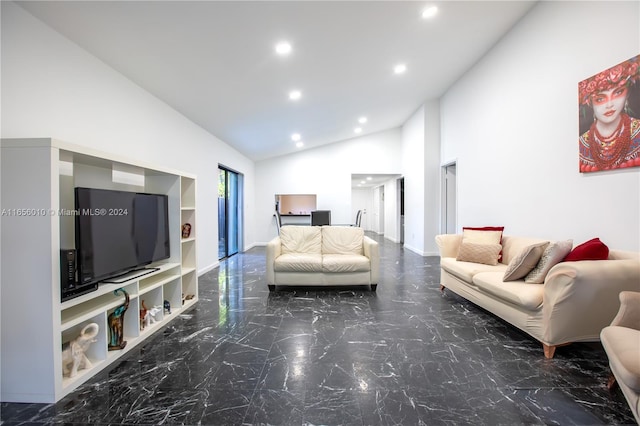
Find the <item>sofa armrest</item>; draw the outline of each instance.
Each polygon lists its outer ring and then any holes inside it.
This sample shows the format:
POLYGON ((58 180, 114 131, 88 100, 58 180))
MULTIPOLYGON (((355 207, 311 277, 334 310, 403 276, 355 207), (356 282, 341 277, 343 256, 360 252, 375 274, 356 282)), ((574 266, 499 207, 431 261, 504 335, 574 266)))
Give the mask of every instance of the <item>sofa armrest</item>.
POLYGON ((270 285, 275 285, 275 276, 274 263, 276 258, 280 256, 281 252, 281 241, 279 235, 268 242, 266 249, 266 262, 267 284, 270 285))
POLYGON ((378 284, 379 280, 379 262, 380 264, 379 255, 379 244, 374 240, 369 237, 364 236, 363 241, 363 245, 364 255, 370 259, 371 277, 371 284, 378 284))
POLYGON ((611 326, 618 326, 640 330, 640 292, 632 291, 623 291, 619 293, 620 307, 618 313, 611 323, 611 326))
POLYGON ((620 292, 638 290, 640 285, 640 261, 629 259, 627 260, 610 260, 562 262, 552 268, 545 279, 543 297, 543 343, 554 345, 576 341, 593 341, 598 340, 602 329, 610 324, 617 313, 620 305, 618 300, 620 292))
POLYGON ((462 234, 440 234, 435 237, 436 244, 438 245, 441 258, 448 257, 457 257, 460 245, 461 245, 463 236, 462 234))

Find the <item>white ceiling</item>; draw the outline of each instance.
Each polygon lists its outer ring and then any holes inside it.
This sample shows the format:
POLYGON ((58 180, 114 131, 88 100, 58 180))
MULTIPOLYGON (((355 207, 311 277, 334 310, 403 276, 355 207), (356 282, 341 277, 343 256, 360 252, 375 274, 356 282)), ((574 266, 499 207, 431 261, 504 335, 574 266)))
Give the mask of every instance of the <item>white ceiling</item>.
POLYGON ((429 1, 41 1, 17 2, 25 9, 220 139, 255 161, 296 151, 291 134, 300 133, 306 149, 400 126, 425 100, 439 98, 465 71, 482 57, 533 5, 534 1, 440 1, 438 16, 428 21, 419 16, 429 1), (274 45, 281 40, 288 40, 294 49, 287 58, 275 54, 274 45), (358 117, 365 115, 368 119, 360 135, 354 135, 358 117), (408 66, 405 75, 394 75, 392 67, 401 61, 408 66), (302 90, 302 98, 295 103, 287 98, 291 89, 302 90))

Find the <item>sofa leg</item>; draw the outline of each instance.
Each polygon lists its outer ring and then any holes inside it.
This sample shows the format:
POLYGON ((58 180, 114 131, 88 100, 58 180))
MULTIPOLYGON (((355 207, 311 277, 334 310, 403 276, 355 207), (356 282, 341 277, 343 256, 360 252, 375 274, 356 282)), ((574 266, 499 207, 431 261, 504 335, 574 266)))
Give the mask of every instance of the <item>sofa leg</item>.
POLYGON ((445 292, 443 291, 447 288, 445 286, 441 284, 440 286, 440 290, 443 294, 445 292))
POLYGON ((550 346, 543 343, 543 347, 545 358, 550 359, 552 359, 556 350, 557 346, 550 346))
POLYGON ((377 284, 371 284, 370 287, 371 287, 371 291, 375 292, 377 288, 377 284))
POLYGON ((617 382, 615 377, 612 372, 610 374, 607 381, 607 388, 611 391, 613 391, 617 386, 617 382))
POLYGON ((268 288, 270 292, 271 292, 275 291, 275 287, 277 286, 273 285, 268 285, 268 288))

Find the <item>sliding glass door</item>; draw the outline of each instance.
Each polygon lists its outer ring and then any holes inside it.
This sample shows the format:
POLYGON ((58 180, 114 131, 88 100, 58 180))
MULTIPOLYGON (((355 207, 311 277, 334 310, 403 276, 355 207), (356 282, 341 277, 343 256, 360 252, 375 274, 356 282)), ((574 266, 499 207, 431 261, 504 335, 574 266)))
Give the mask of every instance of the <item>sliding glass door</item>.
POLYGON ((242 175, 219 165, 218 198, 218 231, 219 239, 218 243, 219 259, 222 259, 238 253, 241 249, 242 233, 242 175))

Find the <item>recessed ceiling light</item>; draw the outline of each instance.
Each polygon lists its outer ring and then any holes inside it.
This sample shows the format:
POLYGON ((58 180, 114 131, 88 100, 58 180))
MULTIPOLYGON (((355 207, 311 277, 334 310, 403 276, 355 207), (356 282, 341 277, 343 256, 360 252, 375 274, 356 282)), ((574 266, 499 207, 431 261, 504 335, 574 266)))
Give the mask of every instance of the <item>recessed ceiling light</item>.
POLYGON ((372 181, 372 177, 370 176, 366 178, 366 179, 370 181, 371 179, 372 181))
POLYGON ((299 148, 304 146, 304 143, 300 141, 296 143, 296 147, 298 147, 299 148))
POLYGON ((362 184, 363 184, 367 183, 364 181, 359 182, 362 184))
POLYGON ((291 139, 294 141, 299 141, 301 139, 301 135, 297 133, 295 133, 291 135, 291 139))
POLYGON ((354 133, 358 134, 362 132, 362 128, 358 127, 357 127, 355 128, 354 129, 354 133))
POLYGON ((361 116, 358 120, 358 122, 361 124, 363 124, 367 122, 367 117, 362 116, 362 118, 361 116))
POLYGON ((282 55, 282 56, 287 55, 291 52, 292 48, 290 43, 289 43, 285 41, 278 43, 275 48, 277 54, 282 55))
POLYGON ((405 72, 407 68, 405 64, 399 64, 394 67, 394 73, 399 74, 401 74, 405 72))
POLYGON ((422 12, 422 18, 428 19, 436 15, 438 11, 438 10, 437 6, 428 6, 430 7, 426 7, 422 12))
POLYGON ((298 90, 294 90, 289 93, 289 98, 293 100, 297 100, 301 98, 301 92, 298 90))

